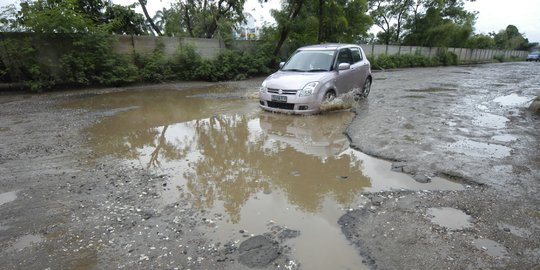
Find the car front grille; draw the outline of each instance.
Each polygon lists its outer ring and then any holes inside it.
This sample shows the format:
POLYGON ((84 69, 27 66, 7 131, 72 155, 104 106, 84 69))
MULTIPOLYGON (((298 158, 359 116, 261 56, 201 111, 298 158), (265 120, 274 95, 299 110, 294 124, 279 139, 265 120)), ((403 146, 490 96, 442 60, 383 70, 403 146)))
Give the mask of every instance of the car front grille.
POLYGON ((288 103, 283 103, 277 102, 267 101, 268 107, 275 108, 290 110, 294 110, 294 104, 288 103))
POLYGON ((268 87, 267 92, 273 94, 290 95, 297 95, 295 94, 299 91, 297 90, 291 90, 269 88, 268 87), (281 94, 280 91, 280 90, 281 90, 281 94))

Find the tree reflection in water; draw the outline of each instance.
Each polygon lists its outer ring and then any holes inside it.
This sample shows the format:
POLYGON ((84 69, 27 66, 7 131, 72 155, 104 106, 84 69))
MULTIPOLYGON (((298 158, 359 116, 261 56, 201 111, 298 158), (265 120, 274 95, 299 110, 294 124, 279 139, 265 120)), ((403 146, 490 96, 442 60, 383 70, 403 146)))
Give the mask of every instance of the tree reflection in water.
MULTIPOLYGON (((258 133, 250 123, 261 119, 244 116, 227 117, 222 116, 195 122, 197 141, 202 157, 191 162, 190 167, 194 170, 184 174, 189 191, 194 195, 195 205, 204 208, 213 208, 216 199, 222 202, 233 223, 239 222, 241 207, 251 198, 262 191, 279 190, 286 195, 290 203, 307 212, 316 212, 320 210, 323 201, 326 196, 332 196, 334 200, 343 205, 350 204, 363 188, 370 185, 369 179, 362 175, 361 166, 362 161, 352 155, 347 154, 326 156, 321 157, 300 151, 290 142, 270 138, 267 133, 259 132, 260 136, 252 135, 258 133)), ((316 133, 329 131, 318 125, 310 128, 317 131, 316 133)), ((304 130, 302 141, 309 148, 305 135, 311 133, 304 130)), ((326 148, 334 148, 331 141, 326 144, 326 148)), ((342 124, 343 122, 333 123, 333 129, 342 124)), ((343 135, 339 132, 340 140, 343 140, 343 135)))
POLYGON ((138 160, 148 168, 156 168, 167 167, 183 180, 195 206, 204 209, 212 209, 222 204, 232 223, 239 223, 243 206, 252 198, 275 192, 284 194, 289 202, 305 212, 313 213, 320 211, 324 200, 329 198, 344 206, 351 204, 363 188, 371 186, 370 180, 362 174, 362 161, 348 152, 344 152, 348 147, 348 141, 343 135, 344 124, 353 116, 349 113, 336 113, 331 115, 311 117, 277 116, 260 113, 228 116, 224 115, 183 122, 174 122, 175 117, 171 108, 170 119, 167 124, 152 128, 151 123, 139 120, 143 114, 138 110, 117 114, 88 129, 93 135, 95 151, 130 160, 138 160))

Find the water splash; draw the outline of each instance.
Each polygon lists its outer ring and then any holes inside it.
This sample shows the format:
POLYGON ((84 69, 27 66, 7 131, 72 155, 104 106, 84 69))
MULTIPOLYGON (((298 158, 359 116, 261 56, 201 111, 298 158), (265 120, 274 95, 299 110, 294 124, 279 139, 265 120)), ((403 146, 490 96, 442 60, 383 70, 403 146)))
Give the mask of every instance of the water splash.
POLYGON ((249 92, 245 94, 244 98, 249 99, 254 99, 258 100, 260 97, 260 96, 259 92, 249 92))
POLYGON ((331 100, 327 101, 323 101, 320 106, 320 111, 323 112, 345 110, 353 108, 360 98, 359 95, 360 89, 353 89, 353 90, 347 93, 341 95, 331 100))

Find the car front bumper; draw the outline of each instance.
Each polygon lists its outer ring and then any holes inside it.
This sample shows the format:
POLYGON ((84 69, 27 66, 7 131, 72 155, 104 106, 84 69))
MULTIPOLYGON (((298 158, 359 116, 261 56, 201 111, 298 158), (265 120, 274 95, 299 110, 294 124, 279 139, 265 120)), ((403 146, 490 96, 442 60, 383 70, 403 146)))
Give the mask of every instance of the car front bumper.
POLYGON ((312 95, 304 97, 299 97, 295 95, 281 95, 287 97, 287 102, 277 101, 273 101, 271 97, 275 94, 265 93, 260 93, 260 97, 259 104, 261 108, 268 111, 285 113, 294 114, 317 114, 320 110, 320 106, 319 102, 315 97, 315 95, 312 95))

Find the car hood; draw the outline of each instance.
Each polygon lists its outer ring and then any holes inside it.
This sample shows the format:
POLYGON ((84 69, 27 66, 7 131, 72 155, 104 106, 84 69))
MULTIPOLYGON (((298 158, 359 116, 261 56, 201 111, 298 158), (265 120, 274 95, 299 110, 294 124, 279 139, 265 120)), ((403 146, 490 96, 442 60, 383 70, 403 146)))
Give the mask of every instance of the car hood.
POLYGON ((272 88, 292 90, 299 90, 303 88, 307 83, 316 81, 323 82, 323 83, 327 80, 332 77, 332 72, 298 72, 282 71, 278 71, 267 78, 264 82, 268 88, 272 88))

